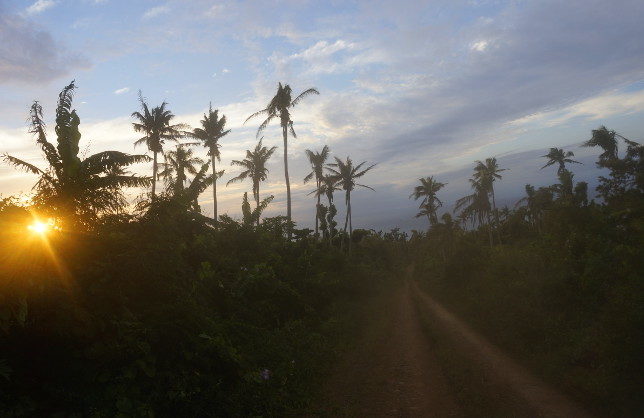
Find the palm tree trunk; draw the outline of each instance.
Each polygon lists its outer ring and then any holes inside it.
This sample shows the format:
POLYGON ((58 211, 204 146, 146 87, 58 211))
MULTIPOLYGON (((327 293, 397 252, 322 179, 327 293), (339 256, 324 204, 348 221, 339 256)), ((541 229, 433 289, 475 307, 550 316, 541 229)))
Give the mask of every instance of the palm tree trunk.
POLYGON ((348 192, 345 196, 345 205, 346 207, 345 222, 343 230, 343 238, 342 236, 340 247, 342 251, 343 248, 344 240, 346 239, 348 222, 349 222, 349 217, 350 213, 349 206, 350 198, 348 192))
POLYGON ((158 168, 157 159, 157 151, 153 152, 153 173, 152 194, 152 200, 154 201, 156 196, 156 192, 157 172, 158 168))
POLYGON ((216 225, 218 218, 217 196, 216 177, 216 173, 214 149, 211 149, 211 161, 212 165, 213 185, 213 218, 216 225))
MULTIPOLYGON (((254 195, 256 203, 256 208, 258 209, 259 207, 260 200, 259 197, 259 184, 258 182, 255 186, 254 184, 254 195)), ((260 217, 259 210, 256 223, 257 221, 257 225, 259 228, 260 222, 260 217)))
POLYGON ((493 185, 491 185, 492 204, 495 218, 495 224, 496 222, 495 228, 497 236, 498 243, 501 244, 500 230, 500 224, 498 214, 498 210, 497 212, 495 201, 495 195, 493 185))
MULTIPOLYGON (((319 216, 320 196, 318 192, 317 197, 317 200, 315 216, 315 231, 316 239, 319 239, 319 216)), ((317 186, 317 190, 319 191, 320 187, 320 179, 316 179, 317 186)))
POLYGON ((350 193, 348 196, 348 209, 349 229, 349 249, 348 247, 349 254, 351 254, 352 244, 352 221, 351 204, 350 193))
POLYGON ((290 241, 292 235, 291 226, 292 217, 291 214, 291 201, 290 182, 288 170, 287 145, 287 126, 283 124, 282 129, 283 133, 284 151, 284 165, 285 179, 287 191, 287 218, 289 222, 288 231, 288 238, 290 241))

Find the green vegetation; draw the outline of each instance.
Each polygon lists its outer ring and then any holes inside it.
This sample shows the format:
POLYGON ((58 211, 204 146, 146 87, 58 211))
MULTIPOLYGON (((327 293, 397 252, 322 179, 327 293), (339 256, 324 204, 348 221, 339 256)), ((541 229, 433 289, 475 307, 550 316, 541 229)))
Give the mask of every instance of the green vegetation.
MULTIPOLYGON (((0 200, 0 408, 8 416, 280 416, 304 413, 323 374, 352 333, 351 324, 361 304, 390 290, 412 263, 416 278, 445 304, 527 366, 599 412, 614 415, 635 415, 642 410, 644 327, 644 147, 601 126, 584 145, 603 149, 596 164, 611 174, 598 180, 599 203, 588 199, 588 184, 574 181, 572 152, 552 147, 543 168, 556 165, 559 183, 546 187, 525 186, 526 195, 512 208, 497 208, 495 186, 504 171, 494 157, 477 162, 470 182, 473 192, 455 202, 456 215, 438 213, 443 204, 438 195, 446 185, 432 176, 422 178, 410 197, 420 201, 419 215, 428 217, 428 232, 414 231, 411 237, 397 229, 384 234, 352 227, 351 192, 357 187, 372 188, 358 182, 376 165, 354 164, 350 157, 329 163, 330 148, 305 152, 312 169, 303 182, 315 181, 315 231, 297 228, 292 221, 287 152, 288 131, 295 137, 290 111, 305 96, 319 92, 310 88, 292 100, 290 86, 280 84, 268 107, 250 116, 267 115, 258 130, 258 136, 274 118, 281 118, 288 215, 261 218, 274 196, 260 199, 260 184, 268 178, 267 163, 277 148, 259 144, 241 160, 232 162, 244 170, 228 182, 251 180, 254 209, 245 191, 240 221, 217 213, 216 181, 224 174, 214 166, 221 158, 219 140, 227 134, 226 117, 210 106, 196 130, 177 122, 165 102, 151 109, 140 94, 141 111, 132 113, 134 130, 144 135, 135 144, 145 144, 154 158, 106 150, 83 159, 79 156, 80 118, 72 108, 73 82, 61 91, 56 112, 56 144, 47 141, 42 109, 37 101, 31 108, 31 130, 49 165, 44 170, 14 156, 4 155, 3 161, 39 176, 29 203, 11 197, 0 200), (213 185, 214 218, 203 216, 198 203, 199 195, 213 185), (346 211, 343 228, 337 229, 334 193, 344 191, 346 211), (126 172, 127 167, 153 160, 152 178, 126 172), (129 208, 124 188, 152 187, 129 208), (210 158, 207 162, 194 155, 194 145, 204 145, 210 158), (158 177, 166 183, 162 191, 156 191, 158 177), (165 150, 166 140, 175 142, 174 149, 165 150)), ((459 384, 470 376, 466 366, 451 369, 450 379, 459 384)), ((463 397, 478 396, 465 388, 463 397)))
POLYGON ((597 412, 613 416, 634 416, 644 410, 641 395, 644 372, 641 356, 644 348, 644 147, 601 126, 584 145, 601 147, 602 152, 596 165, 610 171, 609 177, 601 177, 597 191, 603 203, 588 201, 586 182, 573 183, 573 174, 565 166, 574 162, 572 152, 554 148, 545 156, 549 160, 545 166, 558 165, 559 183, 538 189, 526 184, 526 196, 513 208, 495 209, 492 184, 499 171, 495 161, 478 162, 472 180, 474 194, 457 201, 458 223, 445 213, 442 223, 433 223, 427 233, 414 232, 410 242, 414 253, 417 278, 437 297, 466 320, 537 373, 569 393, 597 412), (624 156, 618 156, 618 138, 622 138, 626 146, 624 156))
MULTIPOLYGON (((7 416, 283 416, 305 410, 319 377, 332 361, 353 305, 379 289, 398 262, 394 248, 375 236, 363 241, 350 258, 338 247, 352 237, 345 234, 331 245, 294 226, 288 217, 260 218, 273 196, 260 201, 259 184, 267 177, 266 163, 276 149, 262 146, 262 140, 243 160, 232 163, 247 169, 231 181, 250 179, 256 205, 252 211, 245 192, 242 207, 243 219, 238 222, 226 215, 212 219, 201 214, 197 198, 224 173, 213 168, 220 156, 218 140, 227 134, 224 117, 210 107, 197 130, 176 122, 166 103, 151 109, 140 95, 141 112, 134 112, 134 130, 144 134, 136 144, 145 144, 153 154, 152 178, 128 174, 123 170, 132 164, 151 161, 147 156, 108 151, 84 159, 79 158, 80 120, 71 104, 75 86, 73 82, 62 91, 56 111, 57 144, 47 142, 41 107, 37 102, 31 107, 32 129, 50 167, 41 169, 8 154, 3 161, 40 176, 32 200, 25 205, 13 197, 0 200, 0 409, 7 416), (151 187, 152 191, 128 211, 123 187, 151 187), (210 162, 195 157, 192 144, 181 139, 196 139, 208 149, 210 162), (159 194, 155 179, 164 179, 165 187, 159 194), (168 140, 178 143, 173 150, 163 149, 168 140)), ((289 86, 284 93, 287 97, 268 110, 269 120, 278 114, 294 135, 287 109, 312 90, 291 101, 289 86)), ((342 180, 325 173, 329 201, 342 180)))

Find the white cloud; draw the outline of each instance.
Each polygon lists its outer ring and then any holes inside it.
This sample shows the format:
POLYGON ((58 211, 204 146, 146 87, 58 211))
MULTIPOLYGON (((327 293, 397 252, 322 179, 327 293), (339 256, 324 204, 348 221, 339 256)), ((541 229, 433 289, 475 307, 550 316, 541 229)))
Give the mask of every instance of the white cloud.
POLYGON ((27 8, 25 11, 28 15, 31 15, 40 13, 54 6, 57 3, 53 0, 37 0, 37 1, 27 8))
POLYGON ((485 40, 481 40, 473 43, 470 46, 471 50, 481 52, 485 51, 488 47, 489 43, 485 40))
POLYGON ((142 18, 145 20, 153 18, 170 12, 170 7, 167 5, 161 5, 163 6, 159 6, 153 7, 147 10, 144 14, 142 18))
POLYGON ((114 91, 114 94, 119 95, 126 93, 130 91, 130 88, 128 87, 124 87, 119 89, 118 89, 114 91))
POLYGON ((230 71, 229 69, 225 68, 222 70, 223 75, 224 74, 229 73, 230 71))

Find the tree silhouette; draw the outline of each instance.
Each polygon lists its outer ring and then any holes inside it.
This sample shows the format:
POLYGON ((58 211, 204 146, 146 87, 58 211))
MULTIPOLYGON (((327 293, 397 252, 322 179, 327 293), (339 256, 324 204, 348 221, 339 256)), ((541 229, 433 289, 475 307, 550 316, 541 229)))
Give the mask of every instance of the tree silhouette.
POLYGON ((463 218, 471 220, 473 224, 478 223, 479 227, 487 224, 490 243, 491 247, 493 244, 493 240, 491 230, 489 226, 489 216, 491 209, 489 198, 488 188, 480 180, 474 179, 469 179, 469 181, 473 190, 473 193, 457 200, 455 206, 455 211, 460 211, 463 218))
POLYGON ((35 100, 30 109, 30 133, 35 135, 36 142, 43 152, 49 167, 43 170, 19 158, 4 154, 4 161, 16 167, 40 176, 35 186, 36 194, 34 201, 55 217, 60 219, 71 218, 73 225, 91 228, 98 214, 116 212, 125 206, 125 200, 120 190, 124 187, 141 187, 149 186, 151 179, 125 173, 124 168, 136 163, 149 161, 149 157, 142 155, 131 155, 116 151, 107 151, 96 153, 82 160, 79 156, 79 144, 81 137, 79 129, 80 119, 72 106, 73 94, 76 87, 73 81, 59 93, 56 111, 56 125, 57 145, 55 146, 47 140, 42 108, 39 102, 35 100))
POLYGON ((617 136, 624 138, 613 130, 609 130, 604 126, 599 127, 601 128, 592 131, 591 139, 583 143, 583 147, 595 147, 599 146, 604 152, 599 156, 600 162, 604 162, 617 159, 618 155, 618 147, 617 136))
MULTIPOLYGON (((297 137, 293 127, 293 123, 289 110, 293 108, 305 97, 312 94, 319 94, 318 90, 314 88, 310 88, 301 93, 294 99, 292 99, 292 88, 287 84, 283 85, 279 82, 276 94, 265 108, 249 116, 244 123, 251 119, 260 115, 266 115, 266 119, 259 126, 257 132, 257 138, 261 133, 269 124, 274 119, 279 117, 282 130, 284 153, 284 165, 285 179, 287 190, 287 218, 289 223, 292 223, 291 208, 291 203, 290 182, 288 170, 288 139, 288 131, 295 138, 297 137)), ((290 229, 287 237, 291 237, 290 229)))
POLYGON ((341 190, 337 185, 337 179, 334 175, 324 174, 320 180, 320 184, 318 189, 310 193, 319 196, 326 195, 328 203, 328 209, 321 204, 319 204, 320 211, 319 216, 320 220, 324 227, 322 229, 327 231, 327 235, 329 240, 329 244, 331 244, 336 231, 337 222, 334 221, 334 218, 337 213, 337 210, 334 204, 334 198, 333 196, 335 191, 341 190))
POLYGON ((442 206, 442 202, 436 197, 436 193, 446 185, 446 184, 435 181, 433 177, 419 178, 420 184, 415 187, 413 193, 409 196, 415 200, 422 198, 419 208, 421 211, 415 217, 427 216, 430 226, 438 222, 436 212, 438 208, 442 206))
POLYGON ((242 215, 243 219, 242 221, 244 225, 251 226, 255 224, 259 226, 260 217, 262 213, 272 201, 275 197, 272 195, 264 199, 253 209, 251 209, 250 204, 248 200, 248 196, 247 192, 244 192, 242 204, 242 215))
MULTIPOLYGON (((329 147, 325 145, 322 150, 318 152, 307 149, 305 152, 313 170, 304 179, 305 184, 315 177, 316 182, 316 190, 320 189, 322 179, 324 176, 324 166, 329 156, 330 152, 329 147)), ((316 237, 319 236, 319 220, 320 194, 315 193, 317 199, 316 208, 315 231, 316 237)))
POLYGON ((335 156, 336 162, 328 165, 327 168, 335 178, 336 181, 336 185, 340 186, 345 192, 346 218, 345 216, 344 234, 346 235, 347 227, 347 223, 349 227, 349 252, 351 249, 352 222, 351 197, 351 193, 357 185, 358 186, 374 190, 373 188, 365 185, 356 183, 356 179, 360 178, 375 166, 374 164, 364 169, 361 168, 367 163, 363 162, 355 166, 348 156, 345 162, 335 156))
POLYGON ((572 163, 581 164, 581 163, 570 158, 574 156, 574 153, 571 151, 565 151, 560 148, 551 148, 547 155, 541 156, 549 159, 547 163, 540 169, 542 169, 555 164, 559 165, 557 172, 559 174, 565 170, 566 170, 565 163, 572 163))
POLYGON ((152 200, 156 197, 156 184, 158 177, 158 154, 163 152, 163 144, 168 140, 178 141, 185 134, 183 130, 189 127, 184 124, 171 124, 172 120, 175 116, 166 107, 168 103, 164 102, 159 106, 150 109, 139 90, 139 101, 141 105, 141 111, 134 111, 131 116, 137 121, 132 124, 135 132, 140 132, 145 135, 135 142, 135 147, 144 143, 153 154, 152 200))
POLYGON ((199 172, 196 166, 201 166, 205 163, 201 158, 194 156, 189 144, 180 144, 173 150, 165 153, 165 163, 160 163, 161 171, 158 176, 166 181, 168 189, 173 191, 174 194, 180 194, 184 189, 187 178, 187 174, 195 175, 199 172))
POLYGON ((230 132, 230 130, 225 130, 226 118, 223 114, 220 118, 217 109, 213 110, 211 103, 208 112, 203 117, 200 122, 202 128, 195 128, 189 134, 189 136, 198 140, 208 149, 208 154, 211 158, 212 173, 213 179, 213 218, 216 223, 218 216, 217 194, 216 181, 224 171, 216 172, 216 160, 220 162, 220 147, 219 140, 230 132))
POLYGON ((260 206, 259 190, 260 182, 265 181, 267 178, 269 171, 266 165, 269 160, 277 148, 276 146, 269 148, 262 145, 263 138, 261 138, 253 151, 249 150, 246 151, 246 157, 242 160, 233 160, 231 164, 242 167, 246 169, 237 176, 228 181, 227 185, 238 181, 242 181, 248 178, 252 181, 253 190, 253 195, 256 203, 256 207, 260 206))
POLYGON ((496 158, 492 157, 485 160, 485 162, 477 161, 474 170, 473 178, 480 181, 484 188, 486 188, 490 194, 492 199, 492 211, 494 215, 498 241, 501 242, 499 230, 500 224, 495 200, 494 181, 503 179, 499 173, 508 170, 499 168, 496 158))

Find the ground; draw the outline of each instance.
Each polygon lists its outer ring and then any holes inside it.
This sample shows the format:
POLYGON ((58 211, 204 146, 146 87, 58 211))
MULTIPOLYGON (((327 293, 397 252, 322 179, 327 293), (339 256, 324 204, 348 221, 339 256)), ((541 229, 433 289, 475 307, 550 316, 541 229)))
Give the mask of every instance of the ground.
POLYGON ((408 281, 375 306, 353 348, 349 350, 331 372, 312 414, 317 416, 396 417, 505 416, 581 417, 588 416, 579 406, 538 379, 461 321, 423 291, 413 281, 408 281))

